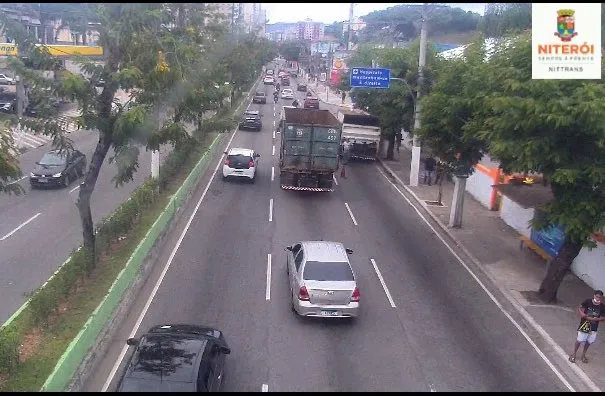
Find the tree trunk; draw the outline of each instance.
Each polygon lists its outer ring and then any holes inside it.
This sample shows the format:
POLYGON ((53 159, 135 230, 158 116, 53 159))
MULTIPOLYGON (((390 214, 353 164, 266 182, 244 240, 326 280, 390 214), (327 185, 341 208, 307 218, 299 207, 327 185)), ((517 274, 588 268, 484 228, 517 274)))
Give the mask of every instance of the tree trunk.
POLYGON ((93 259, 96 257, 95 246, 94 224, 92 218, 90 203, 91 196, 96 184, 100 169, 110 147, 110 142, 105 138, 104 134, 101 133, 90 163, 88 172, 86 174, 84 181, 81 185, 79 191, 79 198, 76 204, 78 208, 82 225, 83 239, 83 246, 93 259))
POLYGON ((387 156, 386 157, 387 160, 393 160, 394 158, 395 135, 396 134, 392 133, 388 135, 388 137, 387 156))
POLYGON ((570 267, 573 261, 578 255, 583 247, 583 243, 571 241, 567 237, 557 256, 553 259, 548 267, 547 274, 541 283, 538 291, 538 295, 541 300, 547 303, 552 303, 556 301, 558 289, 567 271, 570 267))

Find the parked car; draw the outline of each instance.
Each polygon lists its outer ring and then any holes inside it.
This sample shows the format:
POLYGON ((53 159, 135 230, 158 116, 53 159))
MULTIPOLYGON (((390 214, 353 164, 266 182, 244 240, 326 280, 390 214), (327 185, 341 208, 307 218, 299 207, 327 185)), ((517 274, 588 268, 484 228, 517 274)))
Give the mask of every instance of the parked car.
POLYGON ((317 241, 304 241, 285 248, 287 255, 287 269, 292 310, 302 316, 329 317, 358 317, 360 302, 360 294, 355 275, 348 258, 353 251, 344 247, 341 242, 317 241))
POLYGON ((294 98, 294 94, 292 90, 293 89, 285 88, 287 89, 283 89, 281 93, 281 98, 284 99, 292 99, 294 98))
POLYGON ((59 150, 53 150, 47 153, 37 162, 34 170, 30 174, 29 179, 31 188, 51 186, 59 186, 68 187, 72 181, 84 175, 86 167, 86 157, 81 151, 73 150, 60 152, 59 150))
POLYGON ((17 82, 13 79, 15 78, 10 77, 5 74, 0 74, 0 84, 5 85, 15 85, 16 83, 17 82))
POLYGON ((233 177, 238 178, 246 178, 253 183, 256 181, 256 171, 260 154, 254 152, 254 150, 245 148, 232 148, 224 154, 228 155, 223 166, 223 180, 233 177))
POLYGON ((0 98, 0 112, 10 114, 14 114, 16 111, 16 98, 12 98, 7 97, 3 98, 0 98))
POLYGON ((275 81, 273 77, 271 76, 266 76, 263 81, 264 84, 267 85, 273 85, 275 81))
POLYGON ((246 129, 250 129, 260 131, 262 130, 262 122, 260 113, 257 111, 252 111, 248 110, 244 112, 244 119, 240 122, 239 127, 240 130, 246 129))
POLYGON ((319 101, 317 97, 309 96, 307 97, 306 97, 304 101, 303 108, 308 109, 319 109, 319 101))
POLYGON ((139 338, 129 338, 126 343, 137 348, 131 356, 121 377, 117 388, 117 392, 216 392, 221 390, 226 357, 231 351, 222 332, 213 328, 182 324, 153 326, 148 332, 139 338))
POLYGON ((305 84, 298 84, 297 87, 297 91, 302 92, 307 92, 307 85, 305 84))
POLYGON ((266 94, 263 92, 256 92, 253 97, 253 103, 265 104, 267 103, 266 94))

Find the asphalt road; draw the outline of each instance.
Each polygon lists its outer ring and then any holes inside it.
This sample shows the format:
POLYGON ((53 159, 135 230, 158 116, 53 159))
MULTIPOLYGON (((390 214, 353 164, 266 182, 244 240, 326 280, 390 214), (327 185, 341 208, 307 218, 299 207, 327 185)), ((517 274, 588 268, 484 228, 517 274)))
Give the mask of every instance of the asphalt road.
MULTIPOLYGON (((114 390, 127 357, 120 361, 119 356, 140 315, 144 314, 137 335, 158 324, 190 323, 214 326, 224 331, 233 353, 228 356, 223 391, 502 391, 566 391, 565 386, 500 310, 372 164, 351 164, 345 180, 337 176, 338 185, 333 193, 306 193, 281 190, 277 181, 272 180, 272 168, 278 181, 278 134, 273 138, 273 117, 280 110, 270 104, 249 106, 262 111, 265 128, 260 132, 237 132, 230 146, 253 148, 262 154, 257 184, 223 182, 220 167, 173 258, 169 258, 192 211, 189 207, 160 256, 157 265, 125 320, 117 330, 107 354, 97 362, 83 390, 99 392, 107 381, 110 391, 114 390), (353 321, 302 319, 290 311, 284 247, 298 241, 310 239, 336 240, 353 249, 352 262, 360 283, 362 310, 360 317, 353 321), (159 278, 161 283, 147 311, 143 310, 159 278), (268 253, 271 258, 271 274, 268 278, 268 253), (169 267, 164 277, 159 275, 168 263, 169 267), (116 376, 109 376, 116 365, 116 376), (272 198, 273 212, 269 211, 272 198)), ((202 187, 192 198, 195 203, 202 195, 202 187)), ((270 96, 273 87, 263 87, 270 96)))
MULTIPOLYGON (((30 190, 27 176, 46 152, 52 149, 51 143, 41 147, 28 150, 19 159, 24 178, 18 182, 25 188, 27 194, 20 196, 0 195, 0 297, 0 323, 6 321, 27 299, 24 294, 40 287, 67 258, 75 248, 81 244, 82 238, 80 218, 75 203, 78 197, 78 187, 81 179, 72 182, 69 188, 30 190)), ((111 180, 116 173, 115 164, 109 164, 109 157, 113 156, 113 150, 110 151, 102 168, 92 197, 91 208, 95 224, 115 210, 150 174, 151 153, 142 148, 140 159, 140 170, 135 174, 134 181, 116 189, 111 180)), ((86 155, 88 165, 97 141, 97 132, 81 130, 70 134, 76 148, 86 155)), ((167 146, 161 150, 161 156, 169 151, 167 146)))

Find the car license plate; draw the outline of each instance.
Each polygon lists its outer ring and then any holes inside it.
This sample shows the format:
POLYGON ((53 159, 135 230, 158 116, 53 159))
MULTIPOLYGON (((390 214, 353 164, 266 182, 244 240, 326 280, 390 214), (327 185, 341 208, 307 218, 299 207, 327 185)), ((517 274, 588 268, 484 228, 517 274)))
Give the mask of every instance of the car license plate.
POLYGON ((322 310, 321 313, 322 316, 338 316, 339 314, 339 312, 338 311, 328 310, 322 310))
POLYGON ((38 181, 41 183, 47 183, 48 181, 48 180, 43 178, 39 178, 38 181))

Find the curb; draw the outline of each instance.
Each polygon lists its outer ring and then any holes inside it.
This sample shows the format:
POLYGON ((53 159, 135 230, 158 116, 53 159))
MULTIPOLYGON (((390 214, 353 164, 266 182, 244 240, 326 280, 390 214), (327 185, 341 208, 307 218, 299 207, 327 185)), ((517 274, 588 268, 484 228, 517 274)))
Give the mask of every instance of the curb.
POLYGON ((568 355, 559 344, 555 341, 551 337, 542 326, 538 324, 528 311, 523 307, 509 291, 501 287, 491 274, 484 269, 483 265, 453 234, 429 208, 427 204, 416 195, 396 174, 382 159, 378 158, 379 162, 388 173, 391 176, 421 205, 433 220, 451 239, 474 263, 482 272, 498 289, 507 299, 512 305, 534 329, 557 353, 567 366, 571 368, 585 384, 588 387, 595 392, 603 392, 578 365, 570 363, 567 359, 568 355))

